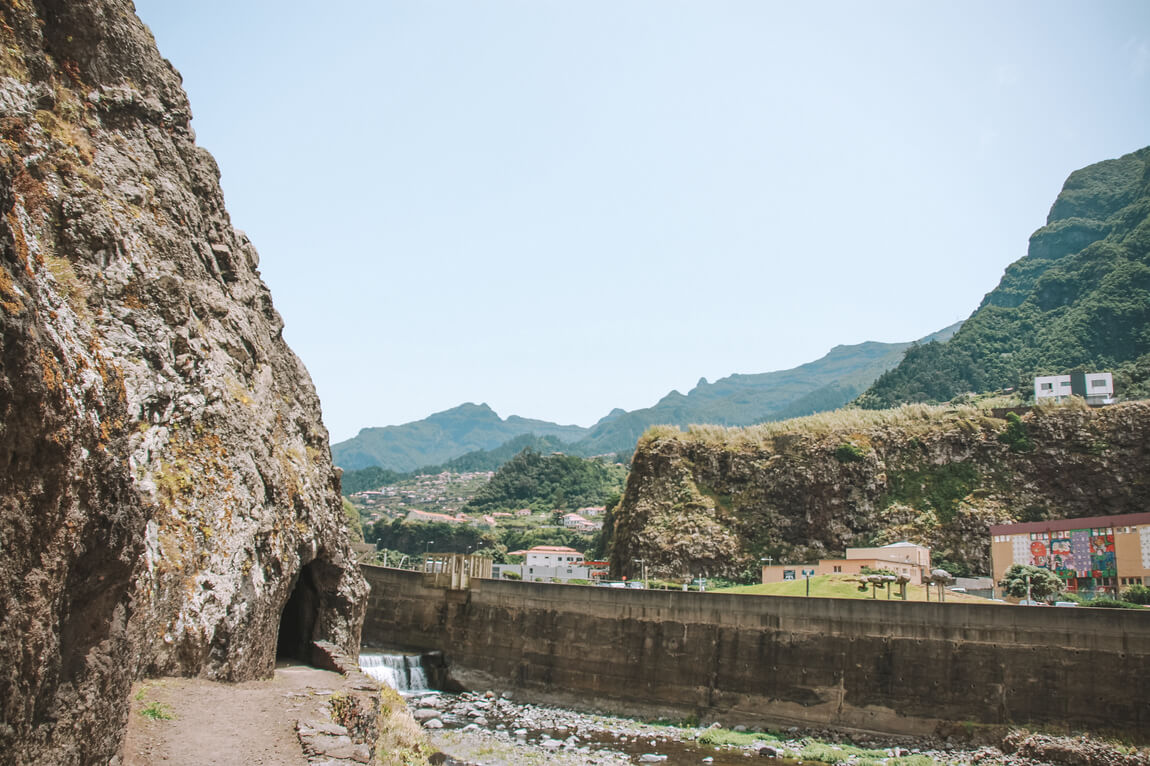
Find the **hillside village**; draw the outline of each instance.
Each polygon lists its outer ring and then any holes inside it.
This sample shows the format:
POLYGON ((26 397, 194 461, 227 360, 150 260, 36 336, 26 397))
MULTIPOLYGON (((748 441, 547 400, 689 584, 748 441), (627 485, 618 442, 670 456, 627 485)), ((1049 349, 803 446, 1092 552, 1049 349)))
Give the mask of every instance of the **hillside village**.
POLYGON ((592 534, 602 529, 605 506, 585 506, 569 512, 556 508, 549 512, 537 513, 530 508, 519 508, 512 511, 494 511, 490 513, 466 513, 461 510, 480 488, 494 477, 494 471, 456 473, 445 471, 435 475, 420 476, 370 490, 353 493, 349 497, 359 512, 362 522, 367 525, 386 520, 403 519, 411 522, 461 524, 484 527, 496 527, 500 525, 529 526, 556 525, 579 532, 592 534))

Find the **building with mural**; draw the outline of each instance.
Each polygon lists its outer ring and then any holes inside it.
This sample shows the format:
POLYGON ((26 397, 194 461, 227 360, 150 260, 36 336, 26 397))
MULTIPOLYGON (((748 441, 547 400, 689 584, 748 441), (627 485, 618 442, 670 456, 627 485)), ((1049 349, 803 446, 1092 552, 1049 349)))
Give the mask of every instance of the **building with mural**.
POLYGON ((997 583, 1012 564, 1026 564, 1049 569, 1063 579, 1068 591, 1114 593, 1131 584, 1150 584, 1150 513, 1120 515, 996 525, 990 527, 993 576, 997 583))

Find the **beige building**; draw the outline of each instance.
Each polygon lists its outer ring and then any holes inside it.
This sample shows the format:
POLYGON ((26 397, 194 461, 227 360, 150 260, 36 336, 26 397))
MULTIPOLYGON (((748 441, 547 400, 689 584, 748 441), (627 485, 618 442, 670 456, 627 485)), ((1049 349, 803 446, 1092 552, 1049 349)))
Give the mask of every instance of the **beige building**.
POLYGON ((847 548, 845 559, 822 559, 816 564, 785 564, 762 566, 762 580, 763 584, 800 579, 809 576, 836 574, 860 575, 863 568, 892 571, 897 575, 906 575, 912 584, 921 584, 930 571, 930 548, 907 542, 900 542, 884 546, 868 548, 847 548))
POLYGON ((993 576, 997 583, 1012 564, 1026 564, 1050 569, 1065 581, 1067 590, 1074 592, 1091 591, 1114 593, 1129 585, 1140 584, 1150 585, 1150 513, 1131 514, 998 525, 990 527, 993 576))

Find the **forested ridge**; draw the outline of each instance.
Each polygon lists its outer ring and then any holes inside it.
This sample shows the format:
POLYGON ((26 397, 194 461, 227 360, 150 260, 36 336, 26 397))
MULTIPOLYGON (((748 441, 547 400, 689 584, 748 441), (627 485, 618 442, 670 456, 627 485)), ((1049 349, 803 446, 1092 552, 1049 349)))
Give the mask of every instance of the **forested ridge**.
POLYGON ((1007 268, 998 286, 985 297, 979 307, 950 341, 912 346, 898 366, 882 375, 857 402, 871 410, 909 402, 943 402, 968 392, 978 393, 1013 387, 1028 393, 1035 375, 1062 374, 1076 368, 1113 372, 1119 396, 1138 399, 1150 394, 1150 147, 1072 172, 1051 209, 1046 225, 1031 236, 1027 255, 1007 268))
POLYGON ((600 461, 561 454, 543 455, 530 449, 525 449, 501 467, 492 478, 462 509, 466 513, 482 513, 530 508, 536 511, 574 510, 580 507, 601 505, 621 491, 625 477, 625 469, 621 466, 600 461))

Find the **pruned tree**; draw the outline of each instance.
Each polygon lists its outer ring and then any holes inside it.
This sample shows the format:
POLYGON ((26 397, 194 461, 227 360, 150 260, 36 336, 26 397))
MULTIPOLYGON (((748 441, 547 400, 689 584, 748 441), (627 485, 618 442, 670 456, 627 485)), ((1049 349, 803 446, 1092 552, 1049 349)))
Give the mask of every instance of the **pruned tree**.
POLYGON ((1004 576, 998 583, 1004 595, 1019 598, 1030 598, 1037 601, 1048 601, 1063 590, 1063 582, 1059 577, 1049 570, 1045 568, 1022 564, 1014 564, 1005 572, 1004 576))

